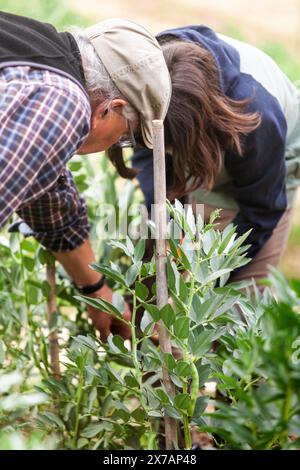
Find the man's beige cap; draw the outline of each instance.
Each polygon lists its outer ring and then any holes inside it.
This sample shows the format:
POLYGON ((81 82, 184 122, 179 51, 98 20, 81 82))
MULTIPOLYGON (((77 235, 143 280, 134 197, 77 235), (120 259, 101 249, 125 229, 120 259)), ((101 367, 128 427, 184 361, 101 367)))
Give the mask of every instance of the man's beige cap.
POLYGON ((170 76, 161 49, 155 37, 141 26, 128 20, 120 19, 110 19, 86 29, 87 36, 92 43, 103 64, 120 92, 140 114, 142 135, 146 146, 153 149, 152 128, 152 120, 157 119, 163 120, 167 113, 172 91, 170 76))

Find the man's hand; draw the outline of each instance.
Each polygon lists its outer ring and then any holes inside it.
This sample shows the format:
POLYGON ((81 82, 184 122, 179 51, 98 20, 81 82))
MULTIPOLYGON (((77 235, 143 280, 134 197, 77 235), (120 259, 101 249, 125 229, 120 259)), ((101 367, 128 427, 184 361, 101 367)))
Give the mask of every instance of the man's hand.
MULTIPOLYGON (((110 333, 114 334, 118 334, 125 339, 129 339, 131 336, 131 332, 130 327, 125 324, 111 315, 100 311, 100 310, 91 306, 87 306, 88 315, 91 319, 94 326, 100 333, 101 340, 106 341, 110 333)), ((100 290, 94 293, 89 295, 89 297, 94 298, 101 298, 111 303, 112 301, 112 290, 105 284, 100 290)), ((131 312, 128 304, 125 302, 125 310, 123 316, 124 320, 130 321, 131 317, 131 312)))
MULTIPOLYGON (((89 267, 90 264, 95 262, 95 257, 90 243, 87 239, 81 246, 72 251, 64 252, 54 252, 53 254, 58 261, 62 264, 69 275, 77 285, 86 286, 96 284, 99 280, 100 274, 89 267)), ((95 308, 88 306, 88 313, 96 329, 99 330, 102 340, 105 341, 110 333, 116 334, 120 334, 123 338, 128 339, 131 335, 129 327, 119 320, 95 308)), ((102 298, 112 303, 112 291, 108 286, 104 285, 101 289, 88 296, 95 298, 102 298)), ((131 314, 128 304, 126 304, 125 311, 123 316, 125 320, 130 320, 131 314)))

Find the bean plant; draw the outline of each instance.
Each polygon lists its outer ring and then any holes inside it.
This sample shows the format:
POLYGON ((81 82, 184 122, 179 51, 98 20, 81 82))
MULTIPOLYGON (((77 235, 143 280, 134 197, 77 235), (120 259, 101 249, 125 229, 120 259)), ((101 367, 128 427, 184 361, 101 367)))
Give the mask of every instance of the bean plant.
MULTIPOLYGON (((209 224, 204 227, 201 217, 196 220, 190 209, 186 215, 183 206, 176 200, 174 207, 169 206, 172 217, 169 228, 167 271, 170 302, 161 309, 156 306, 155 281, 150 292, 145 282, 149 278, 154 276, 156 271, 155 255, 148 263, 143 262, 146 241, 142 239, 134 246, 128 237, 125 243, 113 240, 112 245, 121 249, 131 261, 131 265, 124 273, 116 263, 91 265, 93 269, 102 273, 115 283, 115 293, 111 304, 104 300, 78 296, 77 298, 118 318, 130 326, 132 340, 130 349, 119 335, 110 335, 107 344, 95 343, 88 345, 95 351, 103 347, 108 356, 122 362, 123 371, 115 374, 116 380, 126 392, 128 400, 139 404, 134 410, 124 409, 128 420, 133 416, 140 426, 146 427, 147 448, 153 449, 158 448, 158 430, 164 416, 169 416, 178 422, 178 432, 183 428, 181 443, 182 447, 191 448, 191 426, 201 424, 208 399, 200 393, 211 372, 210 357, 215 355, 211 350, 214 342, 219 341, 237 324, 242 322, 238 312, 240 296, 232 285, 225 286, 232 271, 248 262, 245 256, 247 248, 243 243, 248 234, 236 239, 234 227, 230 226, 222 233, 212 227, 217 213, 211 219, 209 224), (153 342, 155 325, 162 321, 170 333, 176 358, 171 354, 162 354, 160 350, 153 342), (165 366, 177 390, 174 396, 168 396, 162 382, 162 370, 165 366), (129 323, 122 319, 126 299, 129 295, 132 299, 132 317, 129 323), (136 321, 138 309, 142 308, 143 313, 138 330, 136 321), (181 229, 185 235, 179 239, 174 235, 181 229)), ((76 338, 85 344, 86 338, 76 338)))
MULTIPOLYGON (((222 233, 217 229, 217 212, 206 225, 178 202, 169 206, 170 216, 167 257, 168 303, 160 310, 156 305, 155 256, 145 262, 145 239, 135 242, 129 238, 109 241, 97 240, 98 226, 102 220, 90 193, 95 171, 93 164, 85 170, 75 159, 73 171, 88 199, 93 241, 99 260, 91 268, 105 275, 114 292, 112 302, 79 296, 60 267, 57 273, 57 311, 52 324, 48 326, 45 303, 50 290, 45 275, 45 265, 51 255, 32 238, 22 239, 20 235, 3 233, 0 244, 0 448, 112 449, 162 449, 164 445, 163 417, 170 416, 177 426, 179 448, 190 448, 196 444, 197 436, 209 436, 211 446, 218 449, 290 449, 299 447, 299 356, 300 328, 299 315, 300 289, 298 280, 288 283, 277 271, 272 270, 263 295, 253 283, 230 283, 231 273, 247 263, 246 235, 237 239, 234 226, 228 226, 222 233), (125 300, 132 305, 131 341, 125 341, 118 334, 110 335, 106 343, 102 342, 87 319, 85 305, 93 305, 123 321, 125 300), (47 338, 54 327, 59 331, 60 357, 62 376, 59 380, 52 377, 47 338), (157 325, 160 321, 168 328, 172 341, 172 354, 162 354, 157 341, 157 325), (175 389, 175 396, 169 396, 163 386, 162 369, 167 368, 175 389), (217 388, 214 394, 207 392, 212 384, 217 388)), ((102 188, 118 184, 112 175, 112 180, 96 183, 102 188)), ((136 193, 133 186, 128 186, 130 199, 136 193)), ((117 195, 112 204, 118 204, 117 195)))

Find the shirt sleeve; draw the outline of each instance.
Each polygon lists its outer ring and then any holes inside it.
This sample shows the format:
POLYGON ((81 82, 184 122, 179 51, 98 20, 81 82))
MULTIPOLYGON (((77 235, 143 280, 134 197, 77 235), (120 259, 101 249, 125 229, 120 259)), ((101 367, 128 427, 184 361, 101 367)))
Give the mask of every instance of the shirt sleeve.
MULTIPOLYGON (((33 201, 49 190, 63 170, 66 163, 76 151, 88 133, 90 110, 87 98, 82 98, 83 94, 75 84, 73 90, 57 88, 53 85, 15 82, 11 85, 7 84, 0 93, 0 117, 1 121, 0 132, 0 227, 4 225, 13 212, 17 211, 24 203, 33 201)), ((46 216, 40 212, 41 218, 46 216)))
POLYGON ((233 181, 234 197, 239 207, 239 211, 233 222, 237 227, 237 234, 242 235, 252 228, 250 235, 244 243, 251 245, 247 254, 253 259, 269 238, 282 216, 287 206, 286 185, 286 174, 285 153, 287 126, 284 115, 277 100, 259 85, 256 89, 256 96, 251 102, 249 111, 259 111, 261 115, 261 124, 257 129, 243 138, 243 144, 244 152, 242 157, 235 155, 225 155, 225 166, 233 181))
POLYGON ((88 237, 90 227, 88 221, 86 204, 83 198, 79 194, 70 171, 64 169, 57 181, 50 190, 39 198, 34 200, 30 204, 26 204, 17 211, 18 214, 34 232, 34 237, 44 246, 51 251, 61 252, 73 250, 82 244, 88 237))

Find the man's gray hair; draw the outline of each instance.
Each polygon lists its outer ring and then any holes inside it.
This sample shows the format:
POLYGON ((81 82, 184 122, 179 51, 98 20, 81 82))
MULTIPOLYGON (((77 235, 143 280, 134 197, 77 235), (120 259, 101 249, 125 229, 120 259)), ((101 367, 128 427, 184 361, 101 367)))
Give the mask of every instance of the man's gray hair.
MULTIPOLYGON (((85 80, 86 91, 91 99, 96 101, 100 100, 106 102, 108 106, 113 99, 124 98, 114 83, 96 52, 93 46, 87 37, 83 28, 73 27, 68 29, 75 39, 79 49, 81 56, 85 80)), ((124 110, 123 114, 125 118, 132 120, 137 119, 138 114, 131 105, 127 105, 124 110)))

